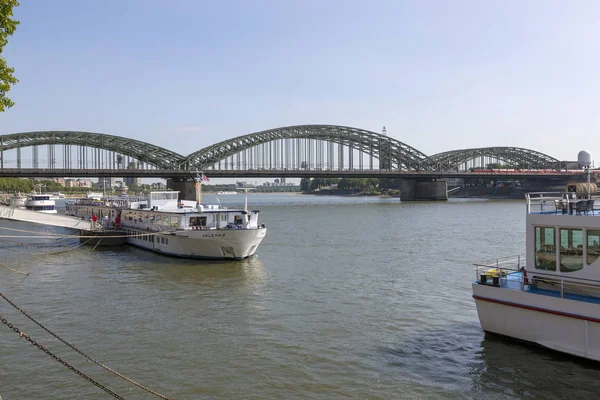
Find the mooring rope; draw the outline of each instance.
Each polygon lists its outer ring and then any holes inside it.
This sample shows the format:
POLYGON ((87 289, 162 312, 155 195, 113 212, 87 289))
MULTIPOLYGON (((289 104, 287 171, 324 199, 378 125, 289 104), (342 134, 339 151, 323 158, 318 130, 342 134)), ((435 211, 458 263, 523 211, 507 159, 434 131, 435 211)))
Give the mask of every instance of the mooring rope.
POLYGON ((38 235, 44 236, 59 237, 68 237, 77 238, 79 234, 69 234, 71 235, 63 234, 56 234, 45 232, 36 231, 28 230, 21 229, 11 228, 0 226, 0 230, 5 230, 17 232, 27 233, 31 233, 35 235, 36 236, 27 236, 30 237, 39 237, 38 235))
POLYGON ((49 355, 54 359, 74 372, 109 394, 118 399, 125 400, 124 398, 93 379, 87 375, 71 365, 58 356, 53 353, 42 345, 38 343, 29 336, 22 331, 4 318, 0 315, 0 321, 15 332, 21 337, 24 338, 33 345, 44 352, 49 355))
POLYGON ((25 275, 25 276, 29 276, 29 273, 27 273, 20 271, 16 270, 5 265, 1 263, 0 262, 0 267, 4 268, 13 272, 25 275))
POLYGON ((95 250, 97 246, 101 243, 103 237, 100 237, 100 238, 94 246, 92 250, 95 250))
POLYGON ((97 365, 121 378, 138 387, 156 396, 165 400, 169 400, 169 398, 149 388, 148 388, 116 371, 89 356, 80 350, 51 331, 29 315, 0 292, 0 296, 17 310, 41 328, 57 339, 61 342, 87 359, 91 361, 97 365))
MULTIPOLYGON (((24 233, 31 233, 34 235, 0 235, 0 238, 33 238, 37 239, 42 238, 80 238, 80 233, 70 235, 62 234, 56 234, 43 232, 2 227, 0 225, 0 230, 6 230, 24 233)), ((165 234, 169 234, 175 232, 175 230, 166 230, 164 231, 140 231, 136 234, 120 235, 103 235, 102 238, 125 238, 134 237, 141 234, 149 236, 153 236, 165 234)), ((88 232, 103 232, 99 230, 97 231, 85 231, 88 232)))
MULTIPOLYGON (((43 257, 50 255, 62 254, 63 253, 71 251, 83 245, 87 244, 90 240, 94 239, 94 237, 92 237, 87 240, 86 241, 72 247, 65 249, 56 251, 52 251, 43 253, 37 252, 23 252, 15 249, 11 249, 12 252, 14 252, 25 255, 33 256, 37 258, 43 259, 43 257)), ((16 243, 18 242, 13 242, 16 243)))

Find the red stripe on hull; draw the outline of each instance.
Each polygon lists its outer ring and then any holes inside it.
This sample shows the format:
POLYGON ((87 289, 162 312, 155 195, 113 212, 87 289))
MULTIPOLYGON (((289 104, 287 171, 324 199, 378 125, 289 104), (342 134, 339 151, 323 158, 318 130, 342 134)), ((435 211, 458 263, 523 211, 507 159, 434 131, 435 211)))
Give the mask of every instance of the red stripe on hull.
POLYGON ((537 307, 515 303, 474 295, 472 297, 477 300, 480 300, 509 306, 541 312, 573 318, 593 322, 600 323, 600 319, 580 315, 576 314, 567 313, 559 311, 551 310, 537 307))

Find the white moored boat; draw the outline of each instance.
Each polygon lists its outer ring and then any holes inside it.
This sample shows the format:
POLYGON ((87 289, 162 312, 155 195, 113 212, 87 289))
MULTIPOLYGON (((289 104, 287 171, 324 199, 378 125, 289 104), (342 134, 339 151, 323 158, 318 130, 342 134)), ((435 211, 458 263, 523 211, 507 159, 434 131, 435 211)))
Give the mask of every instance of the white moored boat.
POLYGON ((16 194, 15 194, 10 197, 9 206, 18 208, 25 209, 25 205, 27 200, 27 196, 20 193, 16 194))
POLYGON ((158 191, 151 192, 145 197, 109 197, 98 200, 89 198, 79 199, 66 204, 66 214, 86 219, 95 219, 106 228, 116 228, 125 232, 127 243, 163 254, 187 258, 232 259, 242 259, 254 255, 259 245, 266 235, 266 226, 258 223, 258 210, 230 209, 217 205, 203 205, 196 201, 178 200, 179 191, 158 191))
POLYGON ((25 202, 25 209, 44 213, 53 214, 57 213, 55 206, 55 202, 50 194, 29 194, 25 202))
POLYGON ((472 285, 473 293, 480 322, 484 331, 534 343, 550 349, 600 362, 600 213, 594 208, 600 201, 596 196, 597 188, 595 184, 581 183, 567 186, 565 193, 531 193, 526 195, 527 206, 526 225, 526 256, 475 264, 476 280, 472 285))

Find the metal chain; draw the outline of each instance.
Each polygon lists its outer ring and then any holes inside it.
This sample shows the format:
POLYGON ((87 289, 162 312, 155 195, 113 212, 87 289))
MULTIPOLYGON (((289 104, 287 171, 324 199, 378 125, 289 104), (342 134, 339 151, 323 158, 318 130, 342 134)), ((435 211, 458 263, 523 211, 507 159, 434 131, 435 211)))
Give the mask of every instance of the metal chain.
POLYGON ((37 325, 64 344, 95 364, 110 372, 136 386, 156 396, 165 400, 169 400, 169 398, 129 378, 105 365, 84 353, 73 345, 63 339, 51 331, 36 320, 25 312, 0 292, 0 297, 1 297, 16 309, 37 325))
POLYGON ((125 400, 124 398, 101 384, 69 364, 65 361, 53 353, 42 345, 38 343, 19 329, 9 322, 0 314, 0 321, 29 342, 38 348, 69 369, 93 384, 106 392, 114 397, 118 399, 125 400))

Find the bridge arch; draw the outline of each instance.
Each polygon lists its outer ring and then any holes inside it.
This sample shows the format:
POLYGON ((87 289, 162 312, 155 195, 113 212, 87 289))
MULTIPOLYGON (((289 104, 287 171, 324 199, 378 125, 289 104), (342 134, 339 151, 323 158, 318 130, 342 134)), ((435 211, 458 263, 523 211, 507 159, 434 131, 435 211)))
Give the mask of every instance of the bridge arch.
POLYGON ((109 151, 132 158, 160 169, 176 169, 184 157, 179 154, 161 147, 137 140, 111 135, 91 132, 69 131, 37 131, 0 135, 0 154, 7 150, 46 145, 51 146, 59 144, 89 147, 109 151))
POLYGON ((362 170, 363 157, 366 157, 369 169, 373 169, 373 158, 377 159, 380 169, 412 171, 421 171, 427 169, 426 155, 413 147, 387 136, 363 129, 334 125, 299 125, 276 128, 248 134, 214 144, 189 155, 184 159, 181 168, 191 170, 199 170, 210 169, 224 160, 242 154, 246 157, 259 157, 263 155, 245 154, 249 150, 270 144, 269 150, 275 147, 275 153, 268 155, 276 160, 269 159, 267 165, 272 169, 285 169, 286 164, 295 168, 318 169, 342 169, 345 162, 349 163, 350 169, 354 168, 353 157, 360 157, 359 166, 362 170))
POLYGON ((473 167, 485 168, 490 164, 501 164, 515 168, 530 169, 559 169, 563 167, 562 162, 555 158, 537 151, 515 147, 487 147, 483 148, 477 148, 456 150, 439 153, 431 156, 426 160, 427 167, 432 170, 443 172, 465 171, 473 167))

